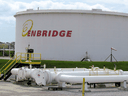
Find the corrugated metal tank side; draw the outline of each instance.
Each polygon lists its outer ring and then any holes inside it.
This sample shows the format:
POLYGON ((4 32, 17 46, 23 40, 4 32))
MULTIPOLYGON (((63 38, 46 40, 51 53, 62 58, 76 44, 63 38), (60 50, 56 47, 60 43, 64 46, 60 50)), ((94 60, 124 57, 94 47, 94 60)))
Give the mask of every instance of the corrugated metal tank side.
POLYGON ((127 53, 128 45, 127 47, 128 41, 128 31, 127 33, 128 27, 127 28, 128 22, 128 18, 127 16, 123 16, 98 14, 94 14, 86 13, 88 14, 82 13, 84 14, 76 13, 43 13, 34 13, 32 14, 28 14, 20 15, 16 16, 16 52, 25 52, 25 48, 30 44, 30 47, 34 49, 36 54, 37 53, 41 53, 42 55, 42 59, 49 60, 64 60, 79 61, 84 57, 86 56, 86 52, 87 50, 88 54, 93 61, 104 61, 110 53, 110 49, 111 47, 115 47, 118 51, 113 51, 113 54, 117 60, 122 61, 127 61, 128 54, 127 53), (72 31, 71 33, 71 37, 67 37, 65 36, 63 37, 59 36, 59 34, 55 37, 49 36, 38 36, 32 36, 29 34, 31 36, 26 36, 24 37, 22 36, 24 24, 29 24, 27 25, 29 30, 30 29, 31 25, 32 27, 31 32, 32 30, 38 32, 36 31, 41 30, 42 34, 44 29, 48 31, 51 30, 51 35, 53 30, 57 30, 59 32, 63 30, 67 31, 65 33, 66 35, 68 30, 72 31), (31 21, 27 21, 29 22, 25 23, 27 20, 33 20, 31 21), (34 22, 33 23, 33 27, 32 25, 32 22, 34 22))

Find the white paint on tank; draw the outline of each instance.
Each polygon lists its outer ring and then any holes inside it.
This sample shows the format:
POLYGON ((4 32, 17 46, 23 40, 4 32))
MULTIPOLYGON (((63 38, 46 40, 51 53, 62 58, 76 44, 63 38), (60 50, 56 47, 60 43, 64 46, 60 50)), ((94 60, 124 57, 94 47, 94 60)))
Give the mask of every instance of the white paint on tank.
POLYGON ((26 52, 25 49, 28 45, 29 43, 31 48, 33 48, 35 53, 41 53, 42 55, 42 59, 47 60, 64 60, 79 61, 86 56, 86 52, 88 52, 88 54, 92 61, 103 61, 109 56, 111 51, 111 47, 113 47, 117 49, 117 51, 113 51, 113 54, 118 61, 127 61, 128 59, 128 52, 127 54, 128 45, 127 47, 128 41, 128 26, 127 28, 128 22, 128 14, 122 13, 100 11, 94 11, 96 10, 91 11, 83 10, 28 10, 30 11, 19 12, 15 15, 16 19, 16 47, 15 51, 18 52, 26 52), (42 36, 43 32, 44 31, 45 31, 49 32, 51 29, 51 35, 48 36, 49 33, 47 33, 47 36, 42 36), (55 30, 58 31, 58 36, 52 37, 52 32, 55 30), (64 37, 61 37, 59 34, 64 29, 65 33, 64 37), (31 28, 31 32, 29 32, 28 36, 22 36, 22 32, 24 34, 30 30, 31 28), (70 37, 65 37, 68 35, 66 35, 68 31, 71 31, 70 37), (41 31, 41 36, 37 36, 37 31, 41 31), (32 32, 36 32, 35 36, 30 37, 32 32), (27 27, 29 29, 24 29, 27 27), (26 32, 23 32, 23 28, 24 30, 26 32), (23 25, 26 24, 28 25, 23 25))

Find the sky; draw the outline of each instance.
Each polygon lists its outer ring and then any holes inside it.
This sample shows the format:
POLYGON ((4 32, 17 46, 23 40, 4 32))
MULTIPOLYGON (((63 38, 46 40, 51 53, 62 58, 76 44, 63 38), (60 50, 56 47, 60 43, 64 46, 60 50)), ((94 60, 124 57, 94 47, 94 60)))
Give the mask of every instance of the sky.
POLYGON ((16 20, 14 16, 17 13, 15 12, 24 11, 27 9, 32 9, 37 10, 38 6, 39 7, 41 11, 41 9, 74 9, 87 10, 98 9, 102 9, 104 11, 111 11, 124 13, 128 13, 128 0, 0 0, 0 42, 15 42, 15 32, 16 20))

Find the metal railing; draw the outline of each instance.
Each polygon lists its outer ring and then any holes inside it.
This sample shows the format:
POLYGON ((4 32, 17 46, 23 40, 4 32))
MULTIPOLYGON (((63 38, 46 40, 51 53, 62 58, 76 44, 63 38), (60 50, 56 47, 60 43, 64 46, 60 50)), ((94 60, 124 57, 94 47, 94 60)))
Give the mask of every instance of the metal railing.
POLYGON ((119 70, 113 71, 115 70, 108 69, 106 70, 102 70, 100 71, 104 71, 104 74, 99 74, 100 70, 91 70, 89 72, 89 76, 98 76, 111 75, 119 75, 119 70), (111 73, 112 71, 113 73, 114 74, 111 73))
POLYGON ((20 53, 20 63, 24 63, 33 64, 41 64, 41 53, 20 53), (36 54, 36 58, 35 56, 36 54))
POLYGON ((41 53, 23 53, 17 52, 19 53, 15 53, 17 54, 7 62, 0 70, 0 78, 2 73, 4 75, 5 77, 5 75, 11 68, 15 66, 15 64, 19 62, 20 63, 34 64, 41 64, 41 53), (36 57, 34 56, 37 55, 36 57))
POLYGON ((5 77, 5 75, 16 63, 18 63, 20 58, 19 59, 20 56, 17 57, 16 55, 8 61, 0 70, 0 78, 2 73, 5 77))

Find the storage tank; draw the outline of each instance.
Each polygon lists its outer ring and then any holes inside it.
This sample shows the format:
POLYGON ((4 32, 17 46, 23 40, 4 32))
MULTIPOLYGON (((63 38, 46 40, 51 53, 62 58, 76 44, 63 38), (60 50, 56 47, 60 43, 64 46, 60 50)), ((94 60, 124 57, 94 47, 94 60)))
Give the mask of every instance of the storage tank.
POLYGON ((94 9, 92 10, 36 10, 30 9, 25 11, 19 12, 17 12, 14 16, 16 19, 16 28, 15 53, 18 52, 26 52, 25 49, 28 45, 29 43, 31 48, 33 48, 35 53, 41 53, 42 55, 42 59, 45 60, 60 60, 75 61, 79 61, 86 56, 86 52, 91 59, 93 61, 103 61, 109 56, 111 51, 111 47, 113 47, 117 49, 117 51, 113 51, 113 54, 118 61, 127 61, 128 59, 128 14, 124 13, 111 12, 94 9))

